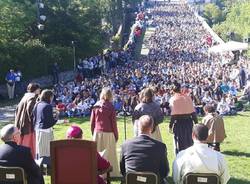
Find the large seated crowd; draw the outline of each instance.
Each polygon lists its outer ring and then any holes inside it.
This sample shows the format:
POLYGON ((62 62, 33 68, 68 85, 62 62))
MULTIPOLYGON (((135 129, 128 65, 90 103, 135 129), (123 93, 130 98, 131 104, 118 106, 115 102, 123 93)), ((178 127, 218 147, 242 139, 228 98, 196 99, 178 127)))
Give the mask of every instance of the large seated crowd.
MULTIPOLYGON (((7 125, 1 131, 1 138, 7 144, 0 150, 0 160, 14 159, 10 147, 16 142, 31 149, 29 156, 36 159, 50 156, 50 142, 54 140, 53 133, 53 127, 59 119, 64 119, 68 117, 90 117, 90 128, 99 153, 105 150, 102 159, 98 153, 98 160, 105 164, 105 169, 112 167, 111 176, 125 176, 128 172, 143 171, 151 171, 157 175, 161 184, 166 183, 166 178, 169 172, 169 165, 167 157, 167 147, 162 141, 161 133, 158 125, 163 122, 164 116, 170 115, 169 131, 173 133, 176 158, 173 164, 173 179, 175 183, 183 183, 184 177, 188 172, 214 173, 219 176, 221 184, 227 183, 230 178, 224 157, 220 152, 220 145, 226 137, 224 126, 223 115, 234 115, 239 111, 244 110, 244 103, 250 102, 250 65, 248 59, 242 56, 236 64, 224 64, 220 54, 208 53, 208 49, 216 42, 195 15, 187 4, 157 3, 151 9, 147 16, 150 20, 149 26, 155 27, 155 32, 144 42, 149 51, 148 56, 143 56, 137 61, 133 60, 131 47, 125 51, 108 51, 103 57, 97 56, 80 60, 78 66, 78 72, 74 81, 65 83, 62 79, 55 84, 52 90, 45 90, 41 92, 39 84, 32 83, 28 85, 27 92, 19 103, 16 111, 15 126, 7 125), (116 116, 125 112, 131 115, 134 127, 134 138, 122 144, 121 151, 120 170, 118 164, 116 144, 119 138, 119 133, 117 127, 116 116), (198 122, 197 115, 204 116, 202 123, 198 122), (6 157, 5 151, 9 152, 6 157)), ((67 138, 82 138, 83 131, 77 125, 72 125, 67 133, 67 138)), ((29 166, 22 165, 28 173, 30 183, 43 183, 40 173, 32 173, 29 166)), ((102 177, 98 175, 98 183, 106 183, 102 177)), ((25 159, 25 164, 32 162, 32 169, 37 170, 30 158, 29 162, 25 159)), ((225 58, 233 59, 231 53, 226 53, 225 58)), ((21 147, 19 152, 24 152, 21 147)))
MULTIPOLYGON (((98 98, 98 94, 103 86, 110 86, 114 93, 114 103, 115 107, 118 112, 125 110, 131 112, 139 101, 138 96, 139 91, 147 86, 154 87, 156 95, 156 100, 164 107, 168 108, 167 104, 171 95, 170 88, 174 81, 178 81, 182 85, 184 92, 190 94, 196 107, 197 113, 204 114, 202 107, 208 103, 212 103, 217 106, 220 114, 235 114, 238 110, 242 110, 242 104, 238 101, 238 97, 242 89, 246 86, 247 78, 249 74, 249 63, 246 58, 242 57, 238 64, 232 65, 223 65, 222 58, 217 54, 208 54, 208 49, 211 45, 213 41, 211 35, 207 32, 191 10, 185 5, 159 5, 151 11, 152 21, 150 25, 155 26, 155 33, 145 42, 150 51, 148 57, 143 57, 138 61, 134 61, 131 57, 131 52, 126 52, 122 51, 118 52, 113 51, 105 54, 100 69, 92 70, 81 65, 83 63, 88 63, 87 60, 82 60, 79 65, 81 77, 77 76, 75 81, 65 84, 62 82, 55 86, 55 91, 56 97, 62 104, 64 114, 70 116, 86 116, 90 115, 90 109, 94 105, 98 98)), ((88 60, 91 63, 97 57, 93 57, 88 60)), ((232 57, 228 52, 227 57, 232 59, 232 57)))

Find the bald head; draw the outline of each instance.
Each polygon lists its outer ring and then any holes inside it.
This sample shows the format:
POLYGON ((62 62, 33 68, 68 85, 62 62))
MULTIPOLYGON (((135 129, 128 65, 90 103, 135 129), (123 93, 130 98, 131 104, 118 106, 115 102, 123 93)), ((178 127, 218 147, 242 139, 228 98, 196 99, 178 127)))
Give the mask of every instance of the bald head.
POLYGON ((0 133, 1 139, 3 142, 14 141, 15 141, 14 139, 14 135, 15 135, 20 131, 12 124, 7 124, 9 125, 5 125, 1 130, 0 133))
POLYGON ((153 126, 154 122, 152 117, 148 115, 144 115, 140 117, 139 120, 139 129, 141 134, 148 134, 150 135, 153 129, 153 126))

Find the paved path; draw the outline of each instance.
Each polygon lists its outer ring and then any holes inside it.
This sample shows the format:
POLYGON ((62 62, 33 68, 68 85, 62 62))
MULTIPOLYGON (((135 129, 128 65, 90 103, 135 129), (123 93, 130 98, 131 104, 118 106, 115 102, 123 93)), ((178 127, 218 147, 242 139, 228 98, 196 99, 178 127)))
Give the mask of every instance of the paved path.
POLYGON ((2 124, 7 124, 5 123, 13 122, 14 120, 14 114, 16 107, 16 105, 14 105, 10 106, 0 107, 0 126, 2 126, 2 124))
POLYGON ((147 56, 149 52, 149 48, 146 46, 146 42, 155 31, 155 28, 151 27, 148 27, 146 30, 145 35, 143 41, 143 43, 141 51, 141 55, 147 56))

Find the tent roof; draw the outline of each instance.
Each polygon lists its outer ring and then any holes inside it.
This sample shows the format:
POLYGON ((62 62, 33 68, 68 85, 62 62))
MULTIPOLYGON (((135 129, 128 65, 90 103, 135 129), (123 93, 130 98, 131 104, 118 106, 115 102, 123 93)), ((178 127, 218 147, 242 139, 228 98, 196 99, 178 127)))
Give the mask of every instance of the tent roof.
POLYGON ((240 42, 232 41, 228 41, 230 42, 220 44, 212 47, 209 50, 209 52, 219 53, 222 52, 233 51, 242 50, 246 50, 248 49, 248 45, 249 44, 240 42))

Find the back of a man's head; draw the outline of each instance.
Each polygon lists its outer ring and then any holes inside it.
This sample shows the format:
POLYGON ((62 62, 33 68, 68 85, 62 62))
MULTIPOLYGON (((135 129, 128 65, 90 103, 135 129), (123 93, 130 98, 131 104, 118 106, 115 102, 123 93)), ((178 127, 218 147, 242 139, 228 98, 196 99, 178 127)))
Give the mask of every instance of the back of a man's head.
POLYGON ((210 104, 206 104, 208 105, 205 105, 204 110, 205 112, 210 113, 214 113, 215 112, 215 108, 214 105, 210 104))
POLYGON ((195 124, 193 128, 193 139, 195 139, 201 142, 205 142, 207 140, 208 134, 208 127, 203 124, 195 124))
POLYGON ((6 125, 2 128, 0 132, 1 140, 4 142, 12 141, 13 134, 15 133, 16 129, 16 128, 13 124, 10 124, 6 125))
POLYGON ((152 117, 148 115, 144 115, 140 117, 139 120, 139 129, 141 134, 150 134, 152 132, 153 128, 153 126, 154 122, 152 117))

